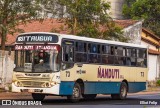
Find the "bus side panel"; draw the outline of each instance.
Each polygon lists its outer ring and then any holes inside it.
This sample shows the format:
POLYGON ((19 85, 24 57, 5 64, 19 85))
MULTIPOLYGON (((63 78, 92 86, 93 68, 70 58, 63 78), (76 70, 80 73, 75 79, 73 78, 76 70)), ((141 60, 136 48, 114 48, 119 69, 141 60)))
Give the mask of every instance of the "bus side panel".
POLYGON ((84 94, 115 94, 119 93, 120 88, 120 84, 122 83, 119 82, 85 82, 84 84, 85 86, 84 89, 85 87, 84 94))
POLYGON ((97 82, 84 82, 84 94, 96 94, 96 84, 95 83, 97 82))
POLYGON ((138 91, 146 90, 146 82, 130 82, 128 83, 129 85, 129 91, 127 92, 131 93, 140 92, 138 91))
POLYGON ((60 93, 59 91, 60 95, 72 95, 73 91, 74 83, 76 82, 70 81, 61 81, 60 86, 60 93))

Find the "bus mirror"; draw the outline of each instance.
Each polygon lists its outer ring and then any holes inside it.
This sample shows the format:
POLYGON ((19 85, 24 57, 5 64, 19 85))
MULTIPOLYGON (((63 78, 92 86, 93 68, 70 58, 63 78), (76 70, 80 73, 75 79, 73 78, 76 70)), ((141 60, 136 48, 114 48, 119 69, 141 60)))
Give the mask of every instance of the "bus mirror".
POLYGON ((61 66, 63 70, 66 69, 66 64, 65 63, 61 63, 61 66))

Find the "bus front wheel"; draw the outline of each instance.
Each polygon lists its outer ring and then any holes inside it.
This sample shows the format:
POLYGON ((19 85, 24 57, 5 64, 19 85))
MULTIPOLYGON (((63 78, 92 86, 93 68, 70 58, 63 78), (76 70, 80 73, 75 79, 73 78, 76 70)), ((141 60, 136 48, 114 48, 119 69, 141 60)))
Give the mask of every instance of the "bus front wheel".
POLYGON ((44 100, 45 96, 46 95, 42 94, 32 93, 32 98, 37 101, 41 101, 44 100))
POLYGON ((120 100, 126 99, 128 89, 127 91, 127 84, 124 82, 122 82, 120 88, 120 93, 118 94, 111 94, 112 99, 122 99, 120 100))
POLYGON ((80 83, 75 83, 73 90, 73 91, 72 95, 68 96, 67 97, 68 100, 72 102, 78 102, 80 100, 81 96, 81 88, 79 84, 80 83))

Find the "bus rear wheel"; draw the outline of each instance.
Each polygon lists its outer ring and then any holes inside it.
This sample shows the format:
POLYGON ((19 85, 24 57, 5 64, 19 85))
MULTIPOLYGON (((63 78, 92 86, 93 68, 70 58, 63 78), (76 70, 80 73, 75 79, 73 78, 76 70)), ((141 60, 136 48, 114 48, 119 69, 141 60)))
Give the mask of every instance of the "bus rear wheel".
POLYGON ((32 98, 37 101, 43 101, 45 97, 45 95, 43 94, 32 93, 32 98))
POLYGON ((127 95, 127 90, 128 92, 127 88, 128 88, 126 83, 124 82, 122 82, 120 88, 120 93, 118 94, 111 94, 112 99, 120 99, 121 100, 126 99, 127 95))
POLYGON ((75 83, 73 90, 73 91, 72 95, 68 96, 67 97, 68 100, 72 102, 78 102, 80 100, 81 96, 81 88, 79 84, 80 83, 75 83))
POLYGON ((96 94, 82 94, 82 97, 85 99, 93 99, 98 95, 96 94))

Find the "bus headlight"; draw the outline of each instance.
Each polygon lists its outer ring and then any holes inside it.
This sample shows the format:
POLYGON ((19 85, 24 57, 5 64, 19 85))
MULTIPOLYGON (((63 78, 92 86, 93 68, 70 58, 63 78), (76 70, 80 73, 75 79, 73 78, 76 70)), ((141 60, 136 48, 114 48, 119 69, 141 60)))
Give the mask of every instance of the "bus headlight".
POLYGON ((53 86, 57 84, 57 82, 51 82, 50 85, 53 86))
POLYGON ((50 85, 48 81, 45 85, 46 87, 50 87, 50 85))
POLYGON ((15 81, 14 84, 15 86, 20 87, 22 86, 21 82, 17 81, 15 81))
POLYGON ((47 88, 51 87, 50 82, 46 82, 42 84, 41 87, 47 87, 47 88))
POLYGON ((47 87, 47 88, 57 85, 55 84, 59 84, 56 82, 46 82, 42 84, 41 87, 47 87))

